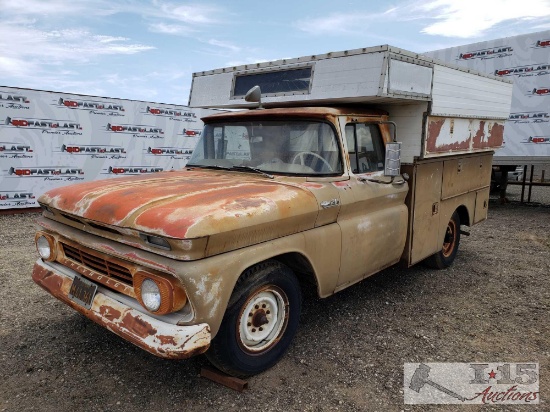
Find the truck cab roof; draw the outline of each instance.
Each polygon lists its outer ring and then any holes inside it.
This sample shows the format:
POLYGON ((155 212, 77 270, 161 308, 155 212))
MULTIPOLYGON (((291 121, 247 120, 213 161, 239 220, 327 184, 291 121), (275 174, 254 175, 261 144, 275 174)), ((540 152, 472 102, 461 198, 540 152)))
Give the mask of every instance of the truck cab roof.
POLYGON ((352 106, 335 106, 330 107, 324 106, 315 107, 296 107, 274 108, 237 111, 219 113, 202 118, 205 123, 209 123, 227 120, 233 120, 256 119, 262 117, 277 117, 279 116, 301 118, 313 118, 326 119, 339 116, 350 116, 373 117, 382 119, 386 119, 388 115, 386 111, 362 107, 352 106))

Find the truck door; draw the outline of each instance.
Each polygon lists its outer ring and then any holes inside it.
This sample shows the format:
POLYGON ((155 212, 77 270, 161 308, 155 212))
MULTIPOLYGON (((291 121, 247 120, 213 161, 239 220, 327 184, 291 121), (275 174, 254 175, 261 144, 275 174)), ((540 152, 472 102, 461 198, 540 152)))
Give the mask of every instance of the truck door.
POLYGON ((392 184, 392 178, 384 176, 384 143, 381 132, 380 125, 366 119, 345 117, 340 119, 340 128, 344 131, 346 150, 348 154, 347 165, 350 178, 347 182, 349 190, 340 191, 341 207, 337 222, 341 226, 342 240, 341 267, 336 291, 341 289, 399 261, 403 251, 406 239, 408 216, 405 200, 408 189, 407 183, 401 178, 396 178, 392 184))

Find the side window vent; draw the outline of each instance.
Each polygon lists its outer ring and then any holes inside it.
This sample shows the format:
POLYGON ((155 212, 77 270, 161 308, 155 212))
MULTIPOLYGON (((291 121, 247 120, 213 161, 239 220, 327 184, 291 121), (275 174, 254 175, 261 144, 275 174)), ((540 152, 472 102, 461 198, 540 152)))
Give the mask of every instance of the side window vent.
POLYGON ((305 94, 310 92, 313 70, 312 66, 273 71, 263 72, 257 73, 236 75, 234 80, 233 93, 233 98, 242 98, 253 86, 260 86, 263 95, 292 94, 305 94))

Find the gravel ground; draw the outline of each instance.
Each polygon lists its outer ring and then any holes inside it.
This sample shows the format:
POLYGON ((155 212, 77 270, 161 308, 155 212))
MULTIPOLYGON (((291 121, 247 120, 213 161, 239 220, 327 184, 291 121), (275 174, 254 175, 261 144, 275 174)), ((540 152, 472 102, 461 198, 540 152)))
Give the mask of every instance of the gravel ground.
MULTIPOLYGON (((84 318, 50 296, 31 281, 30 275, 36 255, 33 243, 35 214, 0 216, 0 411, 57 411, 88 410, 92 411, 179 410, 256 410, 428 411, 453 410, 479 411, 479 407, 412 406, 403 404, 403 362, 512 362, 539 361, 541 368, 541 404, 520 410, 550 410, 550 328, 549 324, 550 288, 550 188, 536 188, 542 207, 517 204, 517 186, 509 196, 513 203, 501 206, 492 201, 488 221, 471 229, 471 237, 462 237, 458 258, 452 267, 443 271, 435 271, 419 265, 409 269, 390 268, 328 299, 318 299, 311 293, 306 295, 300 330, 288 353, 274 368, 249 380, 249 389, 242 393, 235 392, 198 376, 201 367, 208 364, 202 356, 184 361, 167 361, 153 357, 84 318)), ((518 410, 515 406, 497 410, 518 410)))

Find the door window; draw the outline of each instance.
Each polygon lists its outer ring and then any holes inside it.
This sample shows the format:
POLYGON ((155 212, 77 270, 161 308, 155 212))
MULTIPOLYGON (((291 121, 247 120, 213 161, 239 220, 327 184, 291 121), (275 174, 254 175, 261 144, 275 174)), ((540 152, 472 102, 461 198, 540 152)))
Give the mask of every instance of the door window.
POLYGON ((352 172, 356 174, 374 172, 380 171, 384 170, 384 149, 382 137, 380 132, 379 125, 375 124, 355 123, 346 124, 345 131, 352 172))

